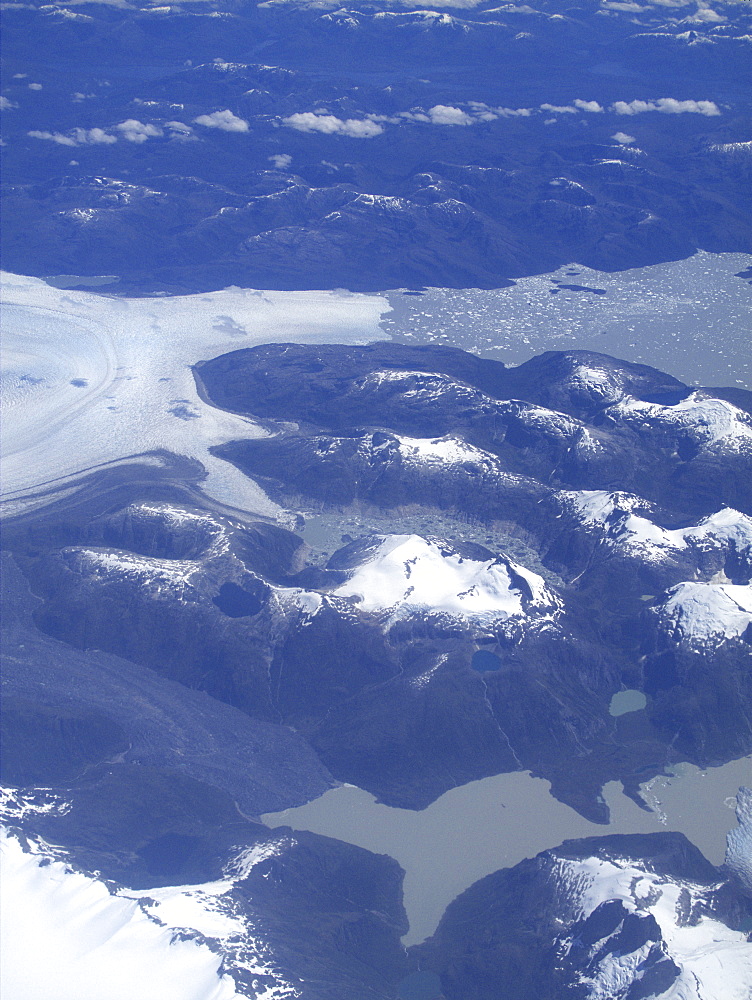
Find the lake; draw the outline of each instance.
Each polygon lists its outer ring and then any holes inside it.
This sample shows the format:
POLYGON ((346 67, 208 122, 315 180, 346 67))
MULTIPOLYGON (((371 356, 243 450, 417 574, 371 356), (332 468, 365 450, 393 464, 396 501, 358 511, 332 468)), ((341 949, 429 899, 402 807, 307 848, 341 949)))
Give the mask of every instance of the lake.
POLYGON ((654 778, 641 787, 652 811, 642 810, 624 794, 618 781, 606 784, 602 794, 612 813, 609 826, 592 823, 550 795, 550 783, 525 772, 496 775, 452 789, 421 811, 394 808, 378 803, 373 795, 352 785, 341 786, 302 806, 260 817, 270 827, 286 826, 331 837, 395 858, 405 871, 404 900, 410 927, 403 944, 417 944, 433 933, 448 903, 477 880, 501 868, 510 867, 568 839, 619 833, 683 832, 714 865, 723 861, 726 833, 735 823, 733 801, 739 786, 752 783, 752 758, 746 758, 704 771, 687 763, 675 766, 670 774, 654 778))

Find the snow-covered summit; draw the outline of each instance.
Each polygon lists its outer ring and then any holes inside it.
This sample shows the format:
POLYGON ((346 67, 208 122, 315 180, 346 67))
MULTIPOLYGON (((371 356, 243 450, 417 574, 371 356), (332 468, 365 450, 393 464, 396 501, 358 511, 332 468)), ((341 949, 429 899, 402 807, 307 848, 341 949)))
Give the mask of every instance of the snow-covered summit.
POLYGON ((363 554, 367 557, 355 565, 351 577, 334 592, 339 596, 350 598, 364 611, 378 611, 405 606, 429 609, 463 617, 488 616, 502 619, 527 613, 529 609, 555 608, 559 601, 548 589, 540 576, 501 557, 479 550, 468 556, 441 542, 413 534, 377 536, 363 554))
POLYGON ((661 630, 667 632, 680 642, 690 646, 701 646, 714 645, 725 640, 742 637, 749 628, 752 621, 752 586, 742 585, 683 582, 669 590, 665 599, 655 610, 661 630))
POLYGON ((676 403, 669 405, 643 401, 628 396, 607 409, 606 414, 618 423, 623 423, 640 434, 654 433, 686 435, 700 450, 719 449, 731 452, 752 451, 752 417, 743 410, 724 399, 717 398, 702 390, 697 390, 676 403))
POLYGON ((708 886, 677 878, 668 878, 631 859, 590 857, 576 860, 558 859, 556 874, 578 920, 579 933, 561 937, 557 943, 560 959, 584 968, 579 978, 588 1000, 610 1000, 636 995, 663 1000, 745 1000, 752 990, 752 949, 744 932, 734 930, 708 913, 708 886), (650 993, 632 993, 631 989, 651 968, 654 982, 650 993), (658 965, 664 965, 663 975, 655 974, 658 965))
POLYGON ((278 968, 271 949, 238 898, 234 887, 258 864, 285 851, 295 842, 283 836, 238 852, 226 867, 224 877, 209 883, 140 889, 118 887, 90 873, 74 869, 65 851, 38 838, 26 838, 0 826, 0 859, 3 871, 4 903, 14 920, 2 920, 3 967, 0 976, 4 995, 16 998, 51 996, 64 1000, 132 1000, 226 1000, 247 997, 283 1000, 300 995, 278 968))
POLYGON ((707 555, 734 553, 741 576, 752 571, 752 518, 730 507, 726 507, 699 520, 697 524, 682 528, 667 529, 654 522, 649 515, 655 514, 655 506, 634 494, 594 490, 590 491, 561 491, 558 496, 564 510, 573 514, 589 534, 596 536, 613 551, 624 557, 651 564, 679 558, 686 559, 699 570, 707 555))

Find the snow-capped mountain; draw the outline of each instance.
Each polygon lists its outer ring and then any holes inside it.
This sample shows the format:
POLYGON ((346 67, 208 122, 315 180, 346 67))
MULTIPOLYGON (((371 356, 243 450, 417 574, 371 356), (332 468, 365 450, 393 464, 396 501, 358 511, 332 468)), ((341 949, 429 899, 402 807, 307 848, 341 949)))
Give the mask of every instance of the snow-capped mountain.
POLYGON ((729 584, 681 583, 670 590, 665 600, 655 609, 661 629, 674 635, 678 641, 689 645, 715 642, 745 636, 752 621, 752 587, 729 584))
POLYGON ((561 847, 481 880, 451 904, 434 938, 416 950, 423 970, 437 970, 445 995, 483 999, 503 994, 515 1000, 536 997, 547 1000, 569 995, 587 1000, 625 1000, 629 997, 662 1000, 743 1000, 752 990, 752 949, 746 928, 751 904, 679 834, 657 834, 640 837, 611 837, 567 842, 561 847), (533 952, 534 962, 521 959, 533 952))
MULTIPOLYGON (((282 513, 276 520, 222 508, 194 486, 160 477, 129 482, 107 472, 6 524, 2 774, 12 869, 46 912, 62 899, 81 943, 73 980, 131 939, 169 970, 179 944, 205 995, 399 1000, 419 973, 435 994, 480 1000, 484 981, 503 982, 510 953, 534 971, 518 984, 520 1000, 565 988, 583 997, 714 997, 713 963, 724 962, 746 984, 745 832, 730 838, 728 877, 673 840, 582 843, 489 877, 453 903, 433 942, 405 954, 400 871, 392 860, 312 834, 271 832, 254 818, 303 803, 343 781, 370 791, 388 806, 422 809, 455 785, 520 768, 549 779, 552 794, 596 823, 609 820, 603 784, 620 779, 632 797, 673 758, 706 766, 740 758, 751 751, 749 468, 744 394, 702 397, 657 371, 593 354, 549 354, 514 369, 446 348, 300 346, 287 344, 225 354, 196 368, 203 396, 213 405, 253 418, 254 435, 213 449, 268 491, 282 513), (481 927, 485 945, 466 977, 464 926, 481 927), (455 925, 454 915, 490 886, 492 900, 455 925), (610 709, 624 689, 642 696, 625 714, 610 709), (104 914, 113 934, 93 938, 91 913, 104 914), (483 931, 487 913, 499 911, 504 930, 483 931), (538 928, 530 939, 508 915, 538 928)), ((69 947, 49 926, 49 949, 69 947)))
POLYGON ((328 565, 338 568, 352 566, 348 580, 333 593, 351 599, 355 605, 367 611, 403 611, 407 608, 422 609, 424 613, 444 613, 465 618, 505 619, 512 616, 529 615, 557 608, 559 601, 546 587, 542 578, 520 566, 478 548, 463 551, 416 535, 393 535, 357 543, 339 553, 328 565))

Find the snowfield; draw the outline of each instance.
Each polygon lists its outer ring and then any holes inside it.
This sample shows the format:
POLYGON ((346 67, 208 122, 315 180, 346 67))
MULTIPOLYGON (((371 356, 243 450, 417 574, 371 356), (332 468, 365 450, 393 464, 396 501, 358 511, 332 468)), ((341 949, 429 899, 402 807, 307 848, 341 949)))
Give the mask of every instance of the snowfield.
POLYGON ((213 883, 138 890, 112 888, 95 877, 76 872, 65 863, 65 852, 40 840, 23 839, 6 827, 0 827, 0 857, 3 877, 0 984, 2 995, 10 1000, 188 1000, 232 1000, 247 997, 256 1000, 292 1000, 298 993, 275 968, 271 951, 233 899, 233 886, 256 864, 280 852, 290 840, 282 839, 242 851, 228 869, 226 878, 213 883), (251 987, 237 986, 225 969, 231 968, 244 973, 251 987))
POLYGON ((190 366, 201 360, 259 343, 298 342, 364 344, 384 337, 378 325, 381 315, 391 308, 382 296, 331 291, 269 292, 232 288, 217 292, 168 298, 118 298, 54 288, 37 278, 2 274, 3 326, 2 408, 3 493, 9 512, 37 505, 32 494, 88 470, 146 452, 162 450, 199 460, 209 474, 202 488, 215 499, 233 507, 273 515, 277 509, 260 488, 231 465, 208 454, 209 448, 235 438, 261 436, 264 432, 253 421, 209 406, 198 394, 190 366))
POLYGON ((3 959, 0 975, 2 995, 12 1000, 100 1000, 104 995, 109 1000, 231 1000, 238 996, 232 979, 220 973, 221 957, 196 940, 178 940, 168 926, 161 926, 147 915, 137 902, 113 896, 103 882, 72 871, 62 861, 54 860, 44 844, 29 844, 31 851, 25 851, 19 838, 4 830, 0 844, 3 867, 3 918, 0 925, 3 959))
POLYGON ((480 562, 443 548, 438 542, 415 535, 392 535, 383 537, 370 558, 356 569, 350 579, 335 591, 336 596, 352 598, 361 609, 368 611, 385 610, 399 605, 424 608, 461 616, 489 616, 505 618, 525 613, 529 606, 552 607, 557 605, 557 599, 547 589, 542 578, 531 571, 512 563, 507 564, 500 558, 480 562))

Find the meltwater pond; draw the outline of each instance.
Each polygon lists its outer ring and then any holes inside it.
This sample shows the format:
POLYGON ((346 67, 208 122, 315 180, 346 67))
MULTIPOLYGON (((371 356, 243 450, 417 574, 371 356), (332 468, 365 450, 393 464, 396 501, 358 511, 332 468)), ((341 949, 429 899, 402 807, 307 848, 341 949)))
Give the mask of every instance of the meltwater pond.
POLYGON ((682 832, 716 865, 723 861, 726 834, 734 825, 733 800, 739 787, 752 783, 752 758, 745 758, 705 771, 688 764, 677 765, 668 775, 655 778, 641 789, 652 811, 642 810, 624 794, 618 782, 606 784, 602 794, 612 812, 608 826, 594 824, 551 796, 549 782, 525 772, 498 775, 453 788, 421 812, 379 805, 373 795, 352 785, 341 786, 302 806, 261 817, 269 827, 287 826, 328 836, 395 858, 405 871, 404 902, 410 926, 403 944, 417 944, 433 933, 448 903, 477 880, 501 868, 509 867, 569 839, 620 833, 682 832))

